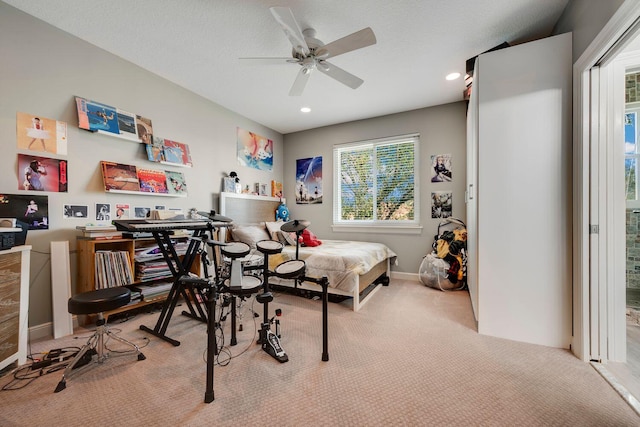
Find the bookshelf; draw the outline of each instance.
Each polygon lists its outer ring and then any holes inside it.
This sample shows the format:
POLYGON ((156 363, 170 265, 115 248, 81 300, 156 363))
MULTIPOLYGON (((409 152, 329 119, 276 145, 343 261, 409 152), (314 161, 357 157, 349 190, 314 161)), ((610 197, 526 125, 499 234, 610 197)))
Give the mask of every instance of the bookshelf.
MULTIPOLYGON (((128 253, 129 266, 135 280, 127 287, 135 287, 135 285, 152 284, 161 281, 173 281, 173 276, 145 279, 141 280, 139 273, 141 264, 159 260, 161 256, 151 259, 146 259, 142 261, 136 261, 136 249, 145 248, 155 245, 155 240, 151 238, 127 239, 129 238, 98 239, 79 236, 77 240, 78 263, 77 274, 77 293, 92 291, 96 289, 96 268, 100 268, 96 263, 96 252, 103 251, 123 251, 128 253)), ((103 313, 106 319, 112 315, 166 300, 166 293, 156 296, 148 297, 115 310, 103 313)), ((200 261, 198 256, 193 264, 191 271, 200 276, 200 261)), ((186 240, 186 237, 176 237, 176 240, 186 240)))

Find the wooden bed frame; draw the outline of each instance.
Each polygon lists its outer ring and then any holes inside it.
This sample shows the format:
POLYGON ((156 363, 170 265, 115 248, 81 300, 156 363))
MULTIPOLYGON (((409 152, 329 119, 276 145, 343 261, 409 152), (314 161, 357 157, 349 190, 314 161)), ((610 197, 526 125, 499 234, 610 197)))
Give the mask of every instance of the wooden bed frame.
MULTIPOLYGON (((231 218, 235 224, 245 225, 256 224, 267 221, 275 221, 275 211, 281 202, 279 198, 222 192, 220 196, 220 214, 231 218)), ((353 310, 357 311, 380 289, 380 284, 388 286, 390 274, 390 258, 379 263, 367 272, 358 277, 358 288, 350 292, 339 289, 332 288, 330 283, 328 290, 328 294, 353 298, 353 310)), ((310 282, 297 283, 297 288, 321 293, 321 286, 310 282)), ((292 280, 291 284, 279 282, 278 286, 295 287, 292 280)), ((281 201, 286 203, 285 198, 281 201)), ((226 236, 221 236, 222 240, 226 236)))

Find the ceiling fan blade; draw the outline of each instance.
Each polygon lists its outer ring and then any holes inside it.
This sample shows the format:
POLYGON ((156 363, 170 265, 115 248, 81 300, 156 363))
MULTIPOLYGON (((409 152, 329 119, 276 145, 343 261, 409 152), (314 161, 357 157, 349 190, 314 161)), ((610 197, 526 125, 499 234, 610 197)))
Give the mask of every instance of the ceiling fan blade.
POLYGON ((289 57, 244 57, 239 59, 242 64, 249 65, 279 65, 289 63, 294 63, 294 64, 299 62, 297 59, 289 57))
POLYGON ((326 61, 321 61, 318 65, 316 69, 334 79, 353 89, 358 88, 364 81, 352 74, 326 61))
POLYGON ((302 54, 305 56, 309 54, 309 47, 308 47, 301 30, 291 10, 286 7, 271 7, 270 10, 276 21, 280 24, 284 31, 286 36, 292 44, 294 51, 302 54))
POLYGON ((289 92, 289 96, 301 96, 306 86, 308 80, 311 73, 311 69, 302 67, 298 73, 296 78, 289 92))
POLYGON ((369 46, 376 43, 376 39, 375 35, 370 27, 361 30, 327 44, 323 46, 316 51, 316 56, 322 59, 338 56, 344 53, 369 46))

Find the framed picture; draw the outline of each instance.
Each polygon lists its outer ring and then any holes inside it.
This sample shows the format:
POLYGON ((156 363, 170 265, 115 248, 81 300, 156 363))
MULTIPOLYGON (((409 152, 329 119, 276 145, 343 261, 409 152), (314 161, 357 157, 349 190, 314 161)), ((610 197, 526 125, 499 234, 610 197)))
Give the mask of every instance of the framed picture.
POLYGON ((261 196, 268 196, 268 185, 265 183, 260 183, 259 186, 259 190, 258 194, 261 196))

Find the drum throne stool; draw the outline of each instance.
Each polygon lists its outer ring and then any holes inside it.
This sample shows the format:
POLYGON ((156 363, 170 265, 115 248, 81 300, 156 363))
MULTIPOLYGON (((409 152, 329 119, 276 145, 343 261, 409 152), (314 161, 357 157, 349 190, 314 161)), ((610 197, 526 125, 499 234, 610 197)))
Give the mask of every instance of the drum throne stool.
POLYGON ((102 363, 114 352, 106 351, 105 337, 113 339, 131 347, 131 351, 116 353, 123 356, 136 352, 138 361, 147 359, 137 345, 111 332, 104 317, 103 312, 117 309, 126 305, 131 301, 131 291, 125 287, 114 287, 81 293, 72 297, 68 301, 68 313, 79 315, 97 315, 96 330, 65 369, 61 380, 54 391, 59 392, 66 388, 66 380, 75 373, 74 369, 79 368, 90 363, 96 354, 96 363, 102 363))

